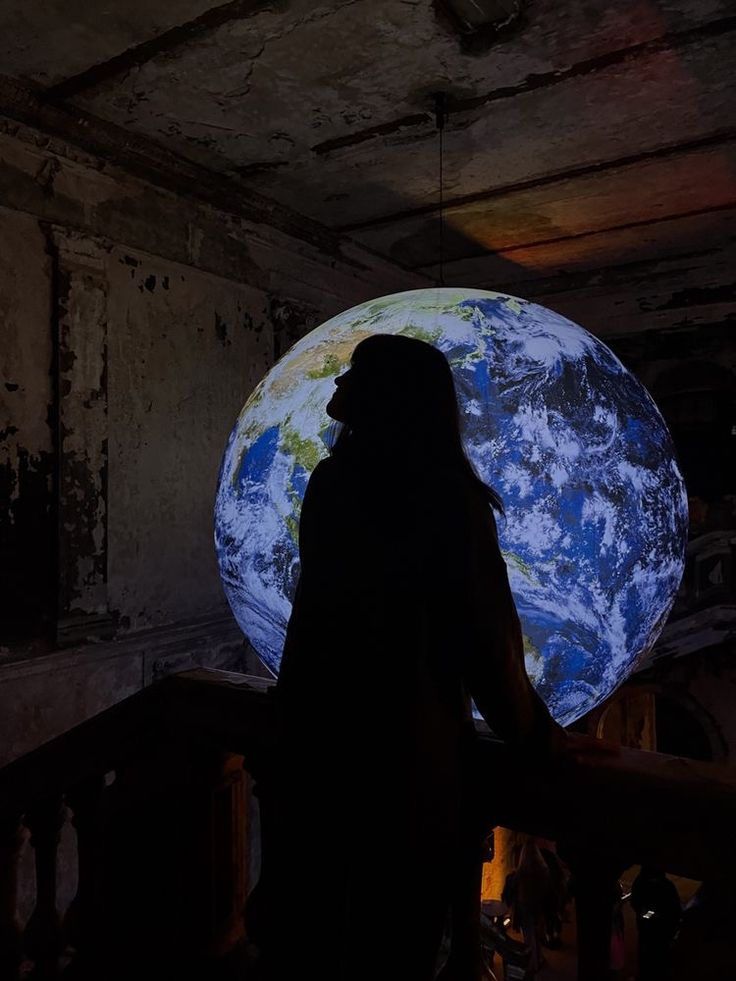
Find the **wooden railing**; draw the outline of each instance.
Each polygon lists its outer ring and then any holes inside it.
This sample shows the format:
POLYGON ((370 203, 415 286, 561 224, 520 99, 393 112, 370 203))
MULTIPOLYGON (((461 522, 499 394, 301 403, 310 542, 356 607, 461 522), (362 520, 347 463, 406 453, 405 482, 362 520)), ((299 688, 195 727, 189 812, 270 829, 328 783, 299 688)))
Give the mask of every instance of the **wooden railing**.
MULTIPOLYGON (((32 961, 34 981, 64 977, 101 980, 146 977, 214 977, 243 939, 243 904, 247 888, 246 837, 246 772, 257 779, 268 770, 274 727, 274 703, 267 681, 226 672, 195 670, 169 677, 0 770, 0 980, 16 981, 23 961, 32 961), (61 923, 56 896, 58 843, 62 825, 69 815, 77 836, 77 894, 61 923), (21 932, 16 910, 18 857, 22 840, 28 833, 35 856, 35 909, 21 932)), ((544 769, 525 766, 488 733, 483 736, 477 775, 488 826, 499 825, 554 839, 576 876, 580 979, 595 981, 606 976, 609 943, 611 883, 632 863, 649 861, 672 873, 699 879, 733 878, 736 867, 736 769, 632 750, 544 769)), ((229 976, 248 975, 244 968, 229 976)))

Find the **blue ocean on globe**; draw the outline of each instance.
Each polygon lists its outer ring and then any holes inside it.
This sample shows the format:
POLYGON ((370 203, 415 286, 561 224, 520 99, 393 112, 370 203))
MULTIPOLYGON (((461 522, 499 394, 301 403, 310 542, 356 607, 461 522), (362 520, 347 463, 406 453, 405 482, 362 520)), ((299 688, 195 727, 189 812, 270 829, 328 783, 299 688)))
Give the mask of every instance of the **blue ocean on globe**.
MULTIPOLYGON (((653 644, 668 615, 682 576, 687 530, 687 498, 667 428, 647 391, 600 340, 562 316, 522 299, 489 291, 436 288, 395 294, 361 304, 337 316, 304 336, 272 369, 248 398, 228 441, 220 473, 215 512, 215 542, 225 592, 237 621, 262 660, 277 674, 299 569, 298 528, 301 504, 310 472, 327 453, 330 421, 325 412, 337 376, 348 367, 354 346, 373 333, 403 334, 425 340, 442 350, 452 367, 462 413, 466 450, 479 475, 502 495, 507 515, 499 520, 499 536, 523 630, 527 673, 557 720, 566 726, 593 708, 622 683, 653 644)), ((428 460, 426 482, 432 484, 432 467, 428 460)))

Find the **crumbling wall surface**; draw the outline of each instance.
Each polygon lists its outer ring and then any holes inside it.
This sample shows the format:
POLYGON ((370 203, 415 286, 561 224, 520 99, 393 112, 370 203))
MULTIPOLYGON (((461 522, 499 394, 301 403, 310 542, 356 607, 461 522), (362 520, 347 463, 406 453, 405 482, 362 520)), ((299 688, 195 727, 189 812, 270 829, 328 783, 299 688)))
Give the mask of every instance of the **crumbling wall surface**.
POLYGON ((52 338, 50 328, 50 274, 45 238, 36 221, 26 215, 0 207, 0 622, 3 626, 0 644, 33 631, 50 613, 53 566, 53 537, 51 533, 53 468, 52 397, 52 338))
POLYGON ((255 212, 233 197, 233 212, 226 211, 228 193, 214 183, 206 195, 152 182, 60 139, 6 119, 0 121, 0 204, 7 218, 2 227, 3 350, 6 358, 3 485, 14 503, 4 518, 4 549, 16 583, 4 596, 38 628, 44 621, 39 607, 57 619, 55 641, 66 646, 224 610, 212 548, 212 504, 220 454, 245 397, 277 356, 307 329, 341 309, 379 293, 419 284, 422 280, 277 206, 255 212), (51 577, 53 589, 38 590, 51 577))
POLYGON ((243 641, 221 591, 213 543, 213 504, 220 461, 227 437, 248 394, 274 361, 304 332, 341 310, 376 295, 424 285, 424 280, 274 205, 273 218, 261 200, 257 216, 228 206, 228 194, 212 187, 205 196, 159 183, 123 169, 55 136, 0 118, 0 356, 3 368, 0 428, 0 519, 4 614, 0 623, 0 765, 169 672, 195 663, 237 668, 244 662, 243 641))
POLYGON ((229 432, 246 397, 270 365, 273 344, 267 297, 262 291, 126 250, 112 249, 108 259, 109 431, 109 604, 125 629, 134 629, 224 610, 213 544, 212 511, 219 465, 229 432))

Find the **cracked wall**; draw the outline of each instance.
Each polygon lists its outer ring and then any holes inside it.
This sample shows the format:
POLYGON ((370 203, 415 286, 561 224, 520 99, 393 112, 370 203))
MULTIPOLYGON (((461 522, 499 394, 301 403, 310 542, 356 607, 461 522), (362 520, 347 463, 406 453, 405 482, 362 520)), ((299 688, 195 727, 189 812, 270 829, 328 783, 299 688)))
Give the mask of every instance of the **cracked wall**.
POLYGON ((52 495, 54 475, 53 436, 51 421, 53 348, 50 327, 51 286, 45 238, 34 218, 0 208, 0 330, 3 339, 0 348, 0 564, 2 584, 0 591, 0 621, 3 625, 0 646, 27 635, 30 624, 48 624, 53 612, 54 543, 52 532, 52 495))
POLYGON ((212 540, 212 507, 222 448, 247 395, 277 357, 306 330, 340 310, 375 295, 424 282, 359 248, 308 228, 299 239, 283 223, 256 221, 144 181, 58 139, 4 120, 0 133, 0 230, 3 264, 0 276, 3 363, 0 477, 9 506, 2 514, 3 601, 13 616, 3 619, 3 654, 6 662, 38 649, 74 646, 150 628, 229 615, 220 586, 212 540))
POLYGON ((220 459, 231 428, 247 395, 272 362, 273 335, 264 292, 128 250, 112 249, 107 260, 110 373, 109 412, 110 441, 109 508, 111 513, 108 600, 125 627, 132 629, 223 610, 223 601, 212 538, 212 511, 220 459))

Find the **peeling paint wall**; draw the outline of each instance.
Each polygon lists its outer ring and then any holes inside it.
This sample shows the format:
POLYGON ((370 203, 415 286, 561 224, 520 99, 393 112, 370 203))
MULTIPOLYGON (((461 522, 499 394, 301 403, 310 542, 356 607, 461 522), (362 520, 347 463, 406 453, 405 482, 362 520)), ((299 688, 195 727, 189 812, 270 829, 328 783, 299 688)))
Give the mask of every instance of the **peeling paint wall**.
POLYGON ((113 249, 108 258, 110 385, 109 419, 110 435, 110 509, 109 604, 126 630, 221 610, 223 601, 212 540, 212 509, 221 455, 230 431, 246 397, 271 364, 273 340, 268 298, 263 292, 127 250, 113 249))
POLYGON ((0 119, 0 354, 2 361, 0 436, 0 508, 3 614, 0 635, 0 742, 11 759, 169 671, 196 662, 230 665, 243 645, 222 593, 213 546, 212 511, 221 454, 241 406, 265 371, 302 333, 338 311, 370 297, 425 283, 350 243, 308 228, 301 239, 283 224, 271 226, 151 184, 55 138, 0 119), (42 652, 32 686, 18 664, 42 652))
POLYGON ((46 240, 36 221, 28 216, 0 208, 0 424, 0 622, 3 626, 0 645, 28 634, 30 625, 47 623, 53 608, 54 549, 52 530, 53 438, 50 411, 52 399, 52 338, 50 328, 51 289, 46 240))
POLYGON ((54 369, 57 476, 56 496, 57 576, 58 580, 56 637, 60 643, 75 638, 80 626, 84 634, 106 628, 107 614, 106 591, 108 543, 107 539, 108 441, 107 412, 107 291, 104 273, 104 249, 84 236, 56 226, 46 228, 52 261, 53 297, 51 327, 56 352, 54 369))

